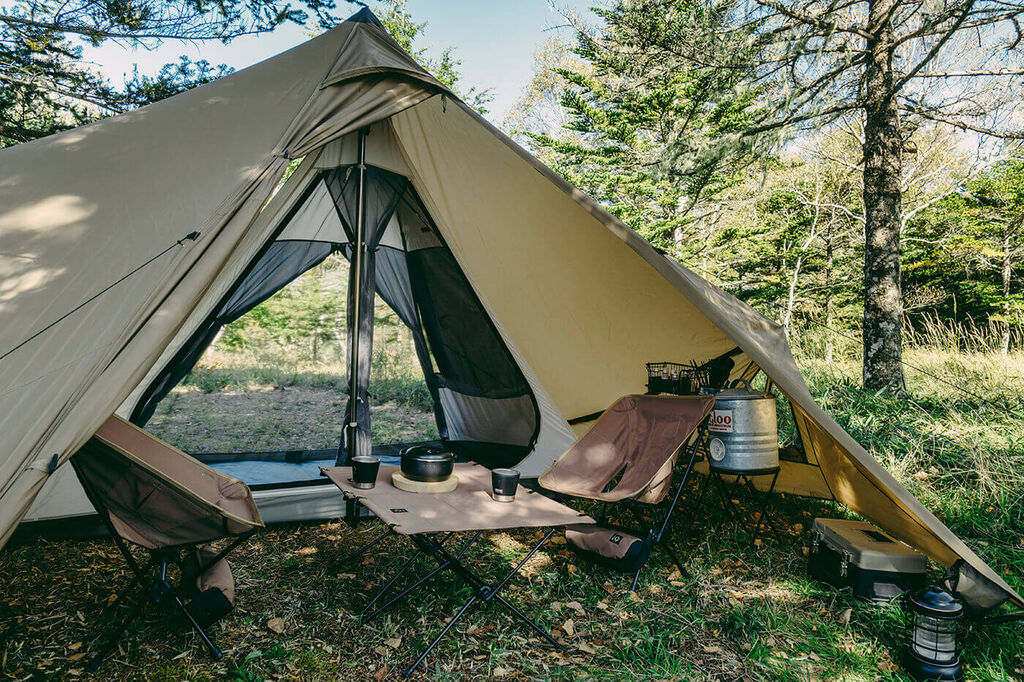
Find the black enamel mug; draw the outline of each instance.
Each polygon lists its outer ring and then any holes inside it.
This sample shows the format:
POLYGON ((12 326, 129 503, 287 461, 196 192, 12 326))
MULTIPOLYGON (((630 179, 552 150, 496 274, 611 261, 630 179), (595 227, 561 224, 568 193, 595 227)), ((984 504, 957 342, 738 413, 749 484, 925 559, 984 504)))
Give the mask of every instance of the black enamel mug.
POLYGON ((498 468, 491 471, 493 500, 500 502, 512 502, 515 497, 521 473, 516 470, 508 468, 498 468))
POLYGON ((357 456, 352 458, 351 462, 352 470, 352 480, 354 487, 361 489, 371 489, 375 486, 375 482, 377 477, 380 464, 380 460, 376 457, 370 456, 357 456))

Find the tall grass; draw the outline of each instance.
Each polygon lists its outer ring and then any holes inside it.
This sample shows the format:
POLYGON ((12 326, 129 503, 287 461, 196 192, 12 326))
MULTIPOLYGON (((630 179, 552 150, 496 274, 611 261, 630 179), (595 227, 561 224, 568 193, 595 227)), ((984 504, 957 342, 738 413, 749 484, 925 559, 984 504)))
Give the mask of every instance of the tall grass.
MULTIPOLYGON (((998 321, 986 320, 982 325, 970 318, 964 321, 948 320, 940 317, 936 314, 927 314, 905 319, 902 331, 904 349, 926 349, 962 353, 989 353, 1002 351, 1004 328, 998 321)), ((861 353, 861 333, 859 329, 850 329, 836 322, 827 327, 813 320, 804 320, 795 323, 790 332, 790 342, 797 354, 812 357, 827 357, 831 348, 831 357, 850 358, 859 358, 861 353)), ((1009 348, 1020 352, 1024 347, 1024 328, 1014 324, 1010 329, 1009 348)))
POLYGON ((908 396, 895 397, 860 388, 860 362, 846 357, 829 363, 802 354, 798 360, 812 393, 823 407, 906 487, 962 537, 973 539, 976 547, 999 570, 1015 576, 1024 575, 1024 354, 965 353, 933 347, 908 348, 904 356, 913 367, 906 368, 908 396))
MULTIPOLYGON (((1001 350, 1004 329, 1001 323, 988 319, 980 325, 970 317, 965 321, 947 320, 940 317, 936 313, 915 318, 914 324, 905 324, 903 329, 904 343, 910 347, 952 350, 969 353, 983 353, 1001 350)), ((1010 348, 1022 349, 1023 334, 1020 325, 1012 325, 1010 329, 1010 348)))
MULTIPOLYGON (((267 352, 255 352, 250 350, 228 351, 215 348, 206 352, 202 359, 183 380, 182 384, 210 393, 218 391, 245 391, 260 387, 284 388, 296 386, 330 390, 348 394, 347 364, 342 360, 332 360, 325 362, 314 362, 304 355, 279 351, 267 352)), ((432 409, 432 401, 420 368, 416 361, 397 344, 384 344, 375 347, 371 363, 369 393, 375 403, 391 402, 425 411, 432 409)))

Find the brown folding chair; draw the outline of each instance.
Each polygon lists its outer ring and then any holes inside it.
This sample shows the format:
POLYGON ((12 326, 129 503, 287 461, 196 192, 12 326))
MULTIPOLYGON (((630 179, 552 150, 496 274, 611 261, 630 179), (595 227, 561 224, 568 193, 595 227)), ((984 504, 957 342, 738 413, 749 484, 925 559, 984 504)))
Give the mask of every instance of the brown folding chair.
POLYGON ((556 493, 603 502, 602 511, 597 517, 599 526, 609 520, 613 502, 628 510, 643 530, 638 534, 643 545, 633 542, 638 551, 627 557, 618 527, 605 532, 591 528, 567 532, 573 547, 600 552, 600 544, 607 542, 606 565, 627 567, 635 572, 631 588, 635 591, 641 571, 654 547, 662 548, 685 574, 682 563, 667 543, 667 526, 695 462, 701 442, 700 427, 712 410, 715 401, 713 396, 630 395, 622 398, 602 413, 590 429, 538 479, 540 485, 556 493), (644 518, 640 505, 659 505, 668 495, 679 453, 689 444, 689 459, 680 483, 664 516, 657 525, 650 525, 644 518))
POLYGON ((134 593, 136 603, 114 634, 92 659, 87 669, 94 672, 146 605, 174 602, 217 661, 223 656, 186 604, 187 590, 184 579, 203 576, 263 524, 248 487, 240 481, 220 473, 115 415, 108 419, 84 447, 70 459, 86 493, 133 572, 133 579, 107 610, 113 610, 134 593), (150 551, 148 561, 141 566, 128 547, 128 542, 150 551), (182 572, 182 584, 175 586, 168 580, 168 568, 176 564, 182 572), (201 545, 224 538, 234 539, 218 552, 201 545))

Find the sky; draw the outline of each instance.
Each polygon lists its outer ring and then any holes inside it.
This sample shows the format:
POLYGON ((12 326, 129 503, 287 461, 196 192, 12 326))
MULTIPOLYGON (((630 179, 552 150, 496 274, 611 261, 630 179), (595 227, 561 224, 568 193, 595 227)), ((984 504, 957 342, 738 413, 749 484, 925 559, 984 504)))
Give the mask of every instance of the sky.
MULTIPOLYGON (((533 74, 533 56, 536 48, 552 36, 572 37, 562 15, 552 7, 552 0, 408 0, 407 8, 415 21, 428 23, 419 43, 432 55, 447 47, 455 47, 455 56, 462 61, 463 87, 491 88, 495 98, 489 106, 488 118, 499 126, 533 74)), ((194 60, 205 59, 214 65, 224 64, 239 69, 275 55, 310 38, 306 28, 287 24, 270 34, 240 38, 226 45, 217 42, 187 43, 168 41, 153 49, 131 50, 109 41, 97 48, 87 47, 84 57, 92 62, 116 84, 121 84, 137 64, 140 74, 154 74, 165 64, 184 54, 194 60)), ((556 0, 557 8, 569 8, 585 17, 594 18, 588 9, 601 0, 556 0)), ((340 0, 337 15, 346 17, 360 8, 340 0)), ((370 9, 377 9, 377 3, 369 0, 370 9)))

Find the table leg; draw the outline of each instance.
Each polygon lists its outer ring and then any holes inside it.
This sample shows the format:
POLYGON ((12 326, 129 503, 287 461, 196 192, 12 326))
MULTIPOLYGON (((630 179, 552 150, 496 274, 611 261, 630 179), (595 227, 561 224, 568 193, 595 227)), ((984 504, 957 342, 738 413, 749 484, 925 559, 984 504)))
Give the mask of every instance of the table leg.
POLYGON ((470 597, 424 650, 410 667, 403 672, 403 677, 409 677, 423 661, 429 653, 450 630, 462 617, 478 598, 477 593, 470 597))
POLYGON ((336 569, 346 565, 360 556, 369 549, 374 546, 394 532, 392 528, 388 527, 384 532, 369 542, 365 544, 334 564, 332 568, 336 569))
POLYGON ((536 632, 544 638, 558 650, 564 652, 568 650, 567 646, 560 644, 546 631, 535 621, 524 614, 515 606, 504 597, 500 595, 493 595, 493 598, 497 599, 504 607, 508 609, 522 621, 528 625, 536 632))
POLYGON ((364 607, 360 615, 361 622, 365 622, 379 611, 374 611, 370 616, 366 616, 366 611, 370 609, 394 584, 412 565, 423 553, 417 550, 405 563, 373 596, 364 607))
MULTIPOLYGON (((365 623, 391 606, 450 565, 446 560, 433 569, 426 575, 404 589, 398 594, 369 614, 365 614, 366 610, 394 583, 393 578, 364 609, 361 622, 365 623)), ((463 547, 456 557, 461 559, 482 533, 478 531, 463 547)), ((414 559, 424 553, 423 550, 418 550, 414 559)), ((447 541, 454 534, 449 534, 441 544, 447 541)))
POLYGON ((407 678, 422 662, 429 652, 477 600, 482 600, 486 603, 495 600, 560 651, 566 651, 567 647, 558 643, 550 634, 499 593, 507 584, 512 577, 517 574, 534 554, 539 551, 557 529, 553 527, 541 540, 496 586, 492 587, 473 573, 461 563, 462 553, 458 556, 454 556, 441 545, 427 536, 415 535, 410 537, 423 552, 433 557, 439 563, 439 569, 448 568, 454 572, 476 591, 434 639, 427 648, 404 673, 407 678))
POLYGON ((771 502, 771 498, 779 475, 779 470, 775 470, 769 490, 762 494, 757 490, 750 477, 744 477, 752 499, 759 506, 761 514, 758 525, 764 524, 768 529, 769 527, 776 536, 780 534, 768 514, 768 508, 771 502))
MULTIPOLYGON (((736 517, 731 502, 727 493, 724 476, 716 472, 711 474, 714 478, 715 486, 719 497, 725 509, 730 521, 735 521, 736 517)), ((716 524, 715 529, 719 526, 716 524)))

